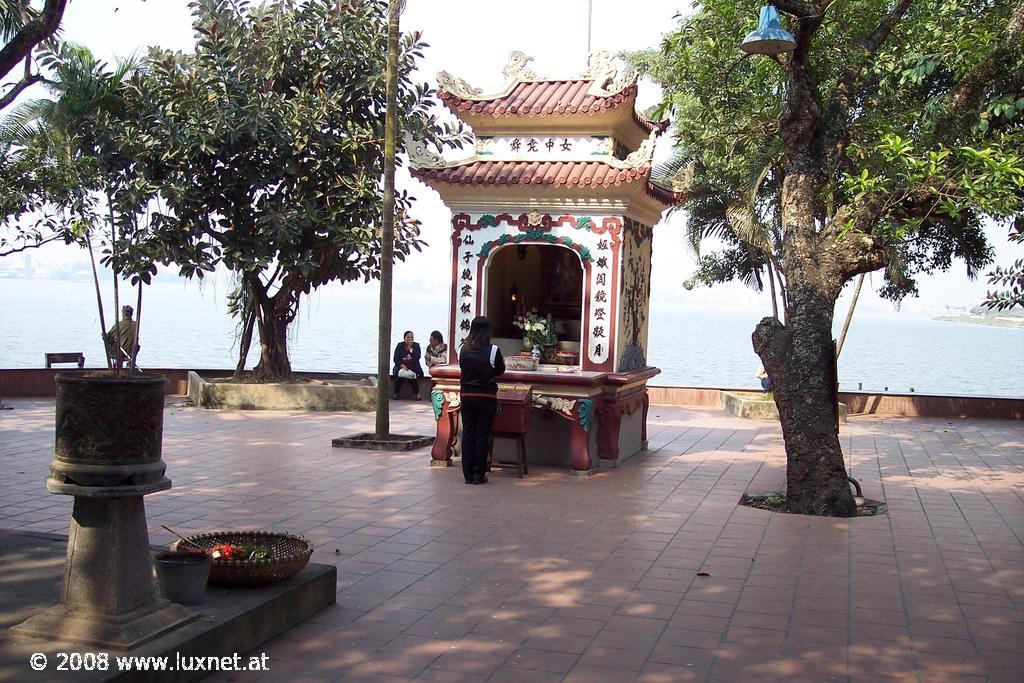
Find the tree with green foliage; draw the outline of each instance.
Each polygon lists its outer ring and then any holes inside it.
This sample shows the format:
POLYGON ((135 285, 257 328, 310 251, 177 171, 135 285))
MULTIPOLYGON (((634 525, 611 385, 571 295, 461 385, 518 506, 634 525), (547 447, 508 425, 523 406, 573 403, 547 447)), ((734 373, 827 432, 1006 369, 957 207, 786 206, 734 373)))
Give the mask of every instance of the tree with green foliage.
MULTIPOLYGON (((267 382, 291 377, 287 335, 304 295, 330 282, 377 278, 381 268, 383 141, 384 135, 387 2, 380 0, 282 0, 254 6, 243 0, 199 0, 193 4, 196 53, 153 53, 145 87, 154 107, 147 134, 161 151, 162 198, 168 208, 154 217, 155 234, 166 260, 177 263, 185 276, 200 275, 222 265, 237 276, 239 286, 232 299, 242 327, 238 371, 242 371, 254 325, 258 332, 261 354, 254 375, 267 382)), ((424 46, 417 33, 402 39, 398 97, 401 127, 437 144, 460 145, 458 130, 440 125, 429 113, 429 87, 411 82, 411 74, 424 46)), ((402 259, 421 246, 417 222, 407 216, 413 198, 398 192, 395 258, 402 259)))
MULTIPOLYGON (((3 218, 0 228, 0 257, 40 246, 70 236, 49 216, 26 225, 23 221, 28 215, 38 212, 48 204, 46 193, 33 180, 33 172, 42 161, 42 150, 15 146, 16 156, 12 155, 12 145, 0 142, 0 214, 3 218)), ((33 8, 29 0, 0 0, 0 38, 3 42, 0 52, 0 77, 5 78, 21 65, 22 73, 17 81, 0 86, 0 111, 12 105, 28 88, 44 80, 35 59, 39 46, 48 46, 51 50, 68 0, 47 0, 41 9, 33 8)), ((65 168, 60 172, 52 173, 46 185, 58 186, 67 182, 69 169, 65 168)), ((8 130, 3 139, 12 138, 8 130)), ((51 164, 47 170, 55 171, 51 164)))
MULTIPOLYGON (((28 100, 17 105, 0 126, 0 142, 7 152, 0 168, 0 183, 5 190, 0 210, 4 223, 20 225, 30 211, 40 215, 33 228, 20 228, 22 234, 35 229, 39 243, 53 238, 42 238, 42 230, 88 247, 92 259, 94 246, 102 250, 102 262, 113 270, 113 319, 117 319, 120 308, 120 280, 129 279, 140 288, 135 310, 141 315, 141 286, 149 282, 157 270, 146 248, 147 227, 143 219, 157 189, 142 160, 153 154, 143 149, 138 111, 134 109, 129 83, 137 74, 135 60, 120 61, 112 70, 83 46, 64 42, 57 51, 43 50, 38 61, 48 74, 45 85, 51 97, 28 100)), ((93 258, 93 266, 102 336, 106 331, 101 291, 93 258)), ((118 363, 135 361, 118 356, 118 363)))
MULTIPOLYGON (((794 512, 846 516, 854 513, 836 417, 832 329, 835 301, 846 283, 861 273, 885 269, 883 295, 896 299, 915 292, 916 274, 949 268, 955 258, 963 261, 972 276, 992 258, 982 227, 983 220, 1006 221, 1024 208, 1024 0, 978 0, 965 4, 944 0, 858 0, 849 4, 822 0, 779 0, 775 3, 797 43, 794 52, 776 58, 742 56, 737 45, 756 17, 757 4, 749 0, 725 0, 695 7, 664 40, 661 50, 633 56, 664 89, 665 103, 674 116, 679 155, 696 162, 694 188, 705 187, 722 210, 717 220, 725 220, 730 209, 751 212, 766 224, 773 218, 763 205, 745 198, 767 196, 778 205, 779 267, 786 284, 785 323, 771 316, 760 321, 751 339, 773 382, 787 451, 787 501, 794 512)), ((690 202, 711 201, 695 193, 690 202)))
POLYGON ((773 317, 780 318, 778 303, 782 300, 785 309, 786 289, 780 264, 781 246, 781 217, 777 177, 771 173, 779 161, 780 148, 776 145, 761 149, 761 157, 751 160, 749 167, 721 168, 718 175, 711 177, 706 171, 698 175, 692 160, 680 155, 653 169, 655 176, 668 179, 679 174, 691 175, 684 183, 688 200, 684 206, 673 207, 687 212, 684 243, 697 262, 697 269, 683 284, 688 290, 700 285, 711 286, 736 280, 757 291, 763 291, 767 282, 771 295, 773 317), (718 242, 717 250, 709 251, 703 246, 708 239, 718 242))
POLYGON ((0 37, 4 41, 0 51, 0 78, 6 78, 16 67, 23 66, 22 77, 0 93, 0 109, 5 108, 14 102, 27 88, 43 80, 43 76, 34 68, 33 53, 39 45, 47 43, 58 31, 68 0, 45 0, 42 8, 37 9, 32 6, 31 0, 0 0, 0 37))
MULTIPOLYGON (((1001 311, 1017 308, 1024 309, 1024 259, 1017 259, 1014 263, 1008 266, 997 266, 988 276, 988 284, 1003 288, 989 291, 983 304, 986 308, 1001 311)), ((1017 215, 1008 237, 1011 243, 1024 244, 1024 215, 1017 215)))

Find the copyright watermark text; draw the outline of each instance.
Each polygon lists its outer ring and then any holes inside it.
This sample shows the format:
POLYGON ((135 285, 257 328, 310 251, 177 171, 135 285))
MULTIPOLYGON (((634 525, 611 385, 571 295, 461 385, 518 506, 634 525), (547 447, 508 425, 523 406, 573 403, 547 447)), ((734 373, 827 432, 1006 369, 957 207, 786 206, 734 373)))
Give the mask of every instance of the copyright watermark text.
POLYGON ((51 670, 62 671, 201 671, 209 672, 224 671, 270 671, 269 660, 267 653, 256 655, 242 655, 235 653, 230 656, 199 656, 183 655, 177 652, 172 656, 148 656, 114 655, 104 652, 56 652, 48 656, 40 651, 29 656, 29 667, 35 671, 51 670))

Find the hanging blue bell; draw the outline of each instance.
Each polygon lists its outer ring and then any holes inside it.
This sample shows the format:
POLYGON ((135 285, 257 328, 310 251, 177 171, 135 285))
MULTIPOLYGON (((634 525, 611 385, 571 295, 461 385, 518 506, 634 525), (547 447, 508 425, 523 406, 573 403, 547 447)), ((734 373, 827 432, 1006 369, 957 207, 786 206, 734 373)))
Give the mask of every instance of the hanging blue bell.
POLYGON ((758 28, 746 35, 740 46, 743 51, 752 54, 776 55, 795 50, 796 44, 794 36, 781 27, 779 15, 775 7, 771 5, 766 5, 761 8, 758 28))

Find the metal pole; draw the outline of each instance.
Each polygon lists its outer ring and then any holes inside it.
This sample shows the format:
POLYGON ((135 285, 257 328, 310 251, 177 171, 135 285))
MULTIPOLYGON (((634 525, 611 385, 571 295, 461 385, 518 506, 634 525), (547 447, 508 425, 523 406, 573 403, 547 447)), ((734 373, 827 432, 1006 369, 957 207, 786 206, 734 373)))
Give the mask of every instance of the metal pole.
POLYGON ((587 10, 587 27, 586 50, 585 59, 589 65, 589 60, 592 48, 591 44, 592 22, 592 8, 593 0, 587 0, 586 4, 587 10))
POLYGON ((392 320, 395 201, 394 181, 397 128, 397 102, 400 30, 399 23, 405 0, 390 0, 388 11, 387 53, 386 72, 386 101, 385 122, 382 236, 379 308, 378 349, 378 378, 376 412, 375 439, 380 441, 389 440, 390 430, 389 399, 390 387, 390 341, 392 320))

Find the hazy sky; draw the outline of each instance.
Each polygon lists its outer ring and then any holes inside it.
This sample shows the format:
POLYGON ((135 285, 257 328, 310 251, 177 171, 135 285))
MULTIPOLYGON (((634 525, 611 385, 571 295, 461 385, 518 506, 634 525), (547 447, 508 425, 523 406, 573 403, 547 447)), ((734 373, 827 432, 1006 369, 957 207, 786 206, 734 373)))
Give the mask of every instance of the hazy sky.
MULTIPOLYGON (((577 75, 586 65, 586 0, 521 0, 515 3, 482 2, 478 0, 409 0, 402 21, 403 31, 421 30, 429 45, 420 78, 434 82, 434 74, 443 68, 486 90, 501 85, 501 70, 510 51, 519 49, 536 58, 532 65, 539 75, 562 77, 577 75)), ((194 43, 186 0, 71 0, 64 20, 64 37, 88 45, 99 57, 125 56, 144 46, 158 44, 165 48, 189 50, 194 43)), ((674 25, 673 16, 690 5, 684 0, 593 0, 592 49, 617 50, 657 46, 663 33, 674 25)), ((396 267, 397 282, 444 290, 449 279, 449 213, 436 193, 400 172, 399 178, 418 199, 414 212, 424 225, 424 236, 430 247, 396 267)), ((741 286, 686 292, 679 286, 694 266, 681 245, 682 215, 656 227, 653 295, 660 298, 724 299, 737 296, 753 304, 758 298, 741 286)), ((905 310, 938 310, 945 303, 970 306, 979 302, 985 291, 984 279, 971 283, 960 264, 951 273, 921 279, 922 299, 904 303, 905 310)), ((1022 249, 1009 246, 1001 229, 991 234, 1002 263, 1020 257, 1022 249)), ((39 251, 36 261, 80 259, 81 255, 63 247, 39 251)), ((639 107, 657 102, 660 91, 652 84, 642 84, 639 107)), ((890 305, 865 292, 864 307, 891 310, 890 305)), ((670 143, 663 139, 658 154, 666 155, 670 143)), ((876 287, 882 282, 878 273, 868 282, 876 287)))

